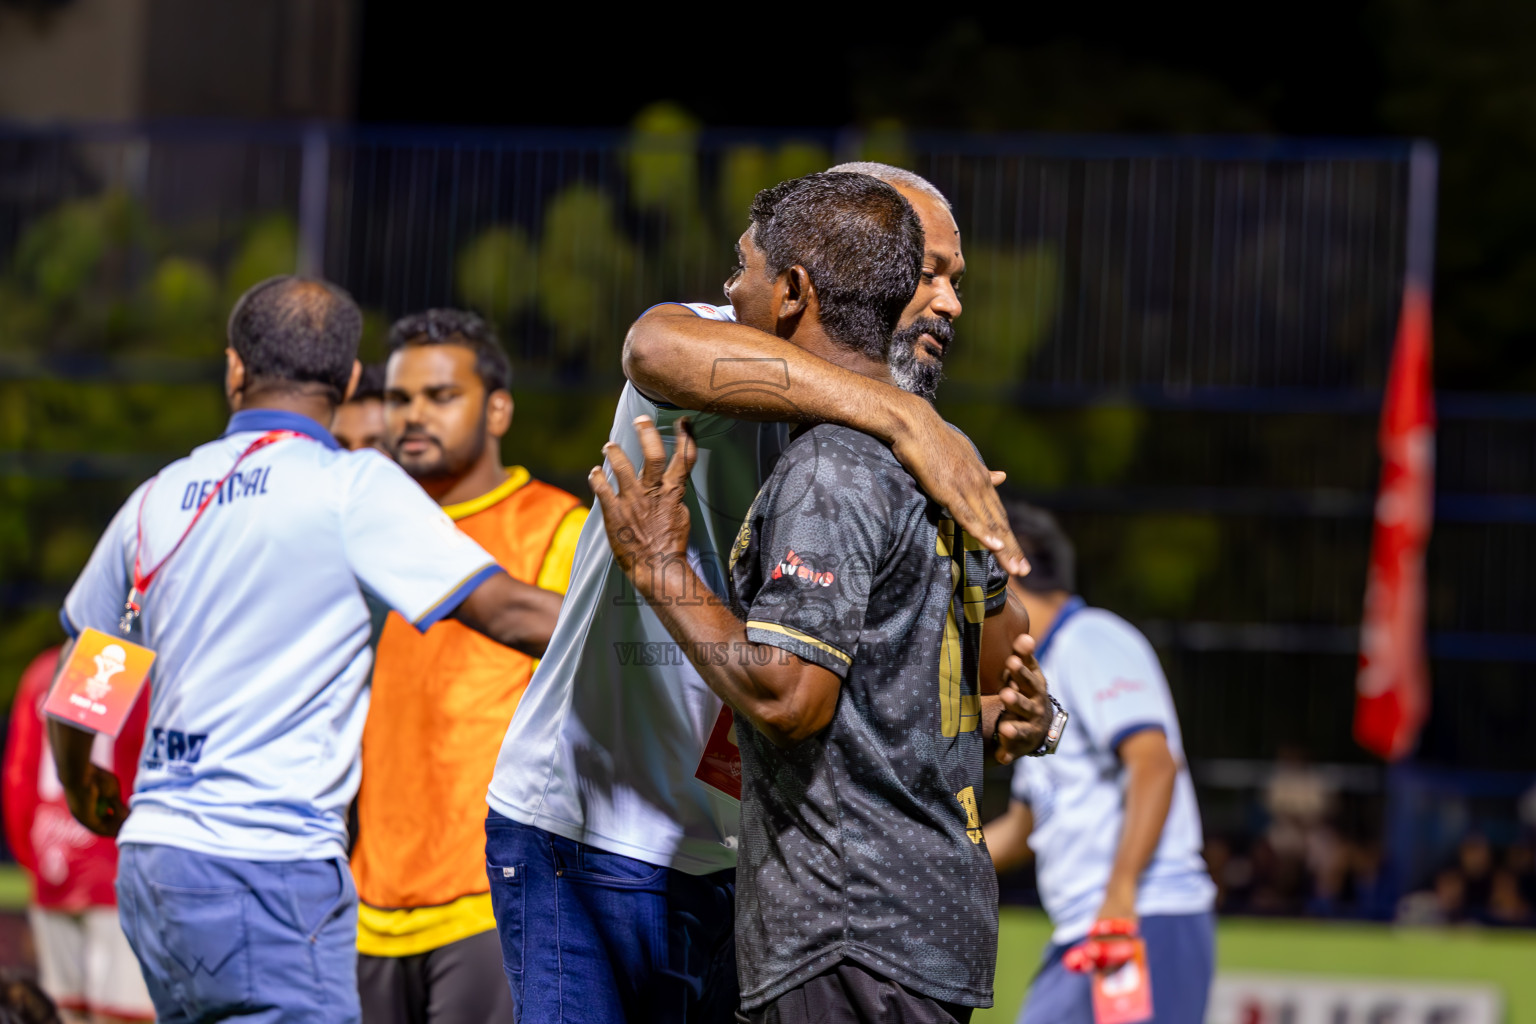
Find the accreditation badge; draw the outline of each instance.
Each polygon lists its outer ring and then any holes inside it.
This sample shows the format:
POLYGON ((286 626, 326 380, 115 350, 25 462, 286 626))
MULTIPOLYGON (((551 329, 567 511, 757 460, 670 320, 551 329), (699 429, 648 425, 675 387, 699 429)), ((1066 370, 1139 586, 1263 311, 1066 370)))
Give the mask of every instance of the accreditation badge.
POLYGON ((88 627, 77 638, 69 659, 44 705, 45 714, 69 725, 116 738, 145 682, 156 656, 155 651, 88 627))
POLYGON ((1134 955, 1120 966, 1094 972, 1092 986, 1092 1002, 1095 1024, 1136 1024, 1152 1019, 1153 1011, 1150 977, 1147 966, 1145 941, 1140 938, 1130 940, 1134 945, 1134 955))
POLYGON ((729 705, 724 705, 717 718, 695 774, 696 778, 712 788, 740 801, 742 770, 740 752, 737 742, 733 712, 729 705))

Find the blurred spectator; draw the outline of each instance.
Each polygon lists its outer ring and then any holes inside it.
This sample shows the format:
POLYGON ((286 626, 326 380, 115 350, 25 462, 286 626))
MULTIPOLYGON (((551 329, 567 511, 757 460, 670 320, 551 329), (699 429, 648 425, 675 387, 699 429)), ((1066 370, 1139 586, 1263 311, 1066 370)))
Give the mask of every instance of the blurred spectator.
POLYGON ((1491 892, 1492 876, 1494 862, 1492 848, 1484 835, 1474 833, 1464 838, 1458 847, 1457 866, 1463 882, 1466 906, 1482 909, 1488 905, 1491 892))
POLYGON ((1398 913, 1399 923, 1436 924, 1477 921, 1500 926, 1536 926, 1531 893, 1536 884, 1536 861, 1528 841, 1517 842, 1505 850, 1501 858, 1485 836, 1475 832, 1459 843, 1454 861, 1436 873, 1429 888, 1409 894, 1401 902, 1398 913))
POLYGON ((1437 874, 1434 883, 1435 906, 1441 923, 1453 923, 1464 919, 1466 915, 1467 899, 1466 883, 1463 875, 1454 868, 1445 868, 1437 874))
POLYGON ((1510 847, 1505 856, 1504 867, 1516 877, 1522 898, 1527 904, 1536 905, 1536 852, 1529 841, 1520 841, 1510 847))
POLYGON ((331 432, 339 444, 351 451, 369 447, 388 453, 385 444, 386 426, 383 400, 385 369, 383 364, 364 364, 355 390, 350 398, 335 409, 331 425, 331 432))
MULTIPOLYGON (((4 763, 4 818, 7 841, 34 884, 28 914, 39 963, 41 987, 58 1005, 67 1021, 100 1023, 112 1021, 154 1019, 153 1008, 137 962, 118 921, 114 884, 117 872, 117 849, 113 840, 90 833, 72 818, 54 768, 41 709, 51 685, 60 653, 56 647, 39 655, 24 672, 12 709, 4 763)), ((91 759, 119 776, 127 800, 143 741, 149 700, 141 695, 115 744, 110 737, 97 736, 91 759)), ((13 1019, 40 1020, 57 1018, 25 1016, 13 1019)), ((28 1015, 36 1009, 18 1003, 28 1015)))
POLYGON ((1491 883, 1486 917, 1490 923, 1502 925, 1526 925, 1531 923, 1531 908, 1522 894, 1519 877, 1506 867, 1494 873, 1491 883))
POLYGON ((1282 858, 1307 858, 1315 833, 1332 809, 1335 795, 1332 787, 1323 773, 1308 763, 1305 753, 1294 747, 1284 747, 1280 750, 1275 770, 1265 790, 1265 805, 1271 819, 1267 835, 1276 855, 1282 858))
POLYGON ((36 982, 9 969, 2 969, 0 973, 0 1024, 60 1024, 61 1019, 57 1007, 36 982))

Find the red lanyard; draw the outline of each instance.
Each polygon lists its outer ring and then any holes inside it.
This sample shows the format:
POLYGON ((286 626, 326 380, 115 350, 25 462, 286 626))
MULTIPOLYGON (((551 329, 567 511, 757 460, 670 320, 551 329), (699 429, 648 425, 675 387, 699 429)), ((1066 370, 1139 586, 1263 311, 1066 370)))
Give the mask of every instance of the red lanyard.
POLYGON ((168 553, 146 573, 143 568, 143 506, 154 484, 153 479, 142 495, 137 517, 136 547, 132 585, 125 606, 125 612, 119 624, 120 629, 126 636, 142 609, 142 601, 153 582, 172 556, 177 552, 212 502, 247 457, 264 448, 281 440, 309 436, 297 431, 275 430, 266 433, 249 445, 211 491, 201 500, 191 521, 168 553))

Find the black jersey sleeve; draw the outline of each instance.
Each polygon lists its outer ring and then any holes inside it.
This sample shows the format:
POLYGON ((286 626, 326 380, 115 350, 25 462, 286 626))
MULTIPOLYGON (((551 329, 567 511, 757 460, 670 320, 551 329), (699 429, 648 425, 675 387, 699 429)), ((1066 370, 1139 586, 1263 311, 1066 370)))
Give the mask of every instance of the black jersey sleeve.
POLYGON ((782 649, 844 677, 851 667, 865 619, 872 581, 890 546, 890 498, 887 485, 866 461, 868 457, 837 432, 815 429, 795 440, 785 452, 748 515, 732 570, 738 612, 746 621, 748 640, 782 649))
POLYGON ((1009 579, 1009 575, 992 553, 983 551, 983 556, 986 564, 985 589, 985 609, 988 615, 1002 607, 1006 600, 1006 590, 1009 579))

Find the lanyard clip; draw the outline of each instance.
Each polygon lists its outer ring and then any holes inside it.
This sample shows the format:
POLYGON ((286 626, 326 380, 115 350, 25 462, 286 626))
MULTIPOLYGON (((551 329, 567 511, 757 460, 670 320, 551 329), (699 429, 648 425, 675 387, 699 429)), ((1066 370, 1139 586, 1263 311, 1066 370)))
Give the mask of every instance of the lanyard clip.
POLYGON ((125 605, 125 611, 119 622, 119 629, 125 636, 130 633, 141 611, 141 602, 143 594, 135 587, 130 589, 125 605))

